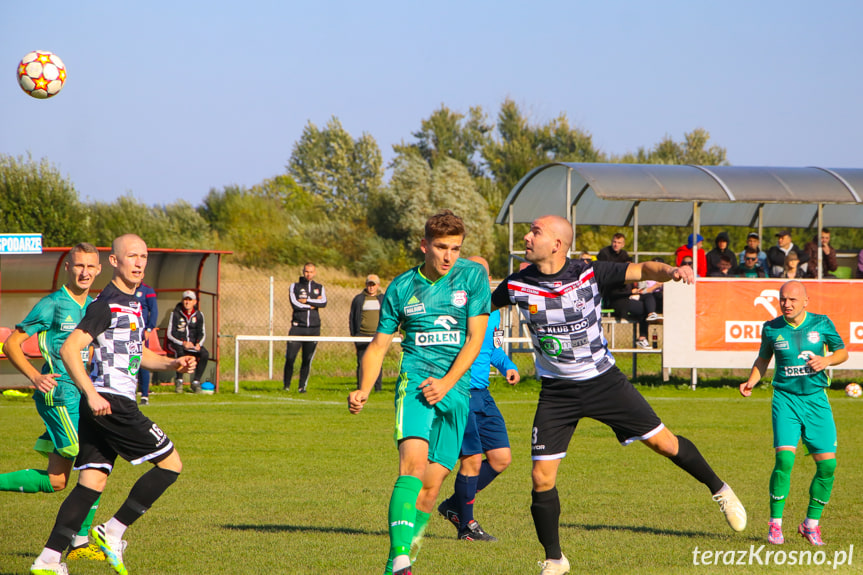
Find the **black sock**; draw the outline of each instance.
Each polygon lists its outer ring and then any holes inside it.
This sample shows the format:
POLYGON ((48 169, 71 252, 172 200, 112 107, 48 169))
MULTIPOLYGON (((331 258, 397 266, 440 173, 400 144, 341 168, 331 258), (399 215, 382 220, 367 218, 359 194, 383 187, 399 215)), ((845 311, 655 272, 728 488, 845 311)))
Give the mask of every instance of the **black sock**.
POLYGON ((152 469, 140 477, 131 490, 127 499, 113 517, 128 527, 142 516, 164 492, 177 480, 179 473, 154 466, 152 469))
POLYGON ((544 547, 547 559, 560 559, 562 555, 559 540, 559 529, 560 503, 557 489, 554 486, 551 490, 542 492, 532 491, 532 499, 531 512, 539 541, 544 547))
POLYGON ((99 498, 102 493, 77 484, 62 503, 57 515, 56 521, 45 547, 61 553, 69 545, 73 538, 80 529, 92 506, 99 498))
POLYGON ((709 488, 713 495, 720 490, 725 483, 718 477, 693 443, 685 437, 677 436, 679 447, 677 455, 669 458, 672 462, 709 488))

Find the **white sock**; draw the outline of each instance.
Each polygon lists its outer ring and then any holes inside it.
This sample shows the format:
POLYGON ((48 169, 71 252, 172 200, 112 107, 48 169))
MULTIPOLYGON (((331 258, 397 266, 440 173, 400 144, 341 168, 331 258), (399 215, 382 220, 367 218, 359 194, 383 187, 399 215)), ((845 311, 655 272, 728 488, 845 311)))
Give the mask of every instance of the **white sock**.
POLYGON ((804 525, 807 527, 812 528, 818 526, 819 522, 820 521, 816 519, 806 518, 804 521, 804 525))
POLYGON ((393 559, 393 571, 397 571, 405 568, 411 566, 409 555, 399 555, 393 559))
POLYGON ((52 550, 44 547, 41 553, 35 561, 35 563, 48 564, 55 564, 60 562, 62 556, 61 552, 52 550))
POLYGON ((105 524, 105 530, 107 535, 112 539, 121 540, 127 527, 113 517, 105 524))
POLYGON ((769 523, 773 523, 781 527, 782 523, 782 518, 771 518, 769 523))
POLYGON ((89 543, 89 538, 86 536, 77 535, 77 534, 73 537, 72 544, 72 548, 76 548, 88 545, 89 543))

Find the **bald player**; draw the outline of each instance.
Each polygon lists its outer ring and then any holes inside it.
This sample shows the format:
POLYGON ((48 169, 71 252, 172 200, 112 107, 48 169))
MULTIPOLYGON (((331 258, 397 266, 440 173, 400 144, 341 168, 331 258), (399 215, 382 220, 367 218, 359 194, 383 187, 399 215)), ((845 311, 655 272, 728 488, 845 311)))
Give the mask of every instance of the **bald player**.
POLYGON ((541 575, 560 575, 570 572, 570 563, 561 551, 559 536, 560 501, 556 487, 557 472, 579 419, 589 417, 608 425, 623 446, 640 441, 657 453, 666 457, 707 487, 734 531, 742 531, 746 524, 746 512, 731 488, 719 478, 692 442, 671 432, 662 422, 645 399, 616 366, 601 327, 601 304, 603 292, 642 280, 694 282, 692 268, 670 266, 661 262, 623 263, 597 261, 593 263, 566 257, 573 238, 571 224, 563 218, 550 215, 535 219, 525 237, 525 258, 533 264, 505 279, 492 294, 492 310, 509 305, 517 306, 529 328, 533 341, 537 374, 542 384, 532 432, 533 486, 531 511, 539 540, 546 552, 541 575))

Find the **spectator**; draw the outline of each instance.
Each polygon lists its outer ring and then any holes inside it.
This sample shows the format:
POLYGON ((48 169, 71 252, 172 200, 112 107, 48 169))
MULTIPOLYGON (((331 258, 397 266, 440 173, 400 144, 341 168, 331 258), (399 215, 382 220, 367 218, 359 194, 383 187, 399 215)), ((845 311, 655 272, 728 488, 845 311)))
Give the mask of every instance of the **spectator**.
POLYGON ((858 254, 856 276, 859 279, 863 279, 863 249, 858 254))
MULTIPOLYGON (((655 301, 655 308, 656 312, 652 315, 648 315, 645 319, 649 322, 662 320, 663 306, 663 283, 651 280, 645 280, 638 283, 639 291, 640 294, 651 294, 655 301)), ((654 257, 651 261, 662 263, 666 263, 663 257, 654 257)))
POLYGON ((638 284, 626 284, 621 288, 609 290, 609 297, 612 307, 615 311, 615 315, 618 319, 639 323, 639 334, 635 343, 639 347, 646 349, 650 348, 650 344, 647 338, 648 330, 648 322, 658 321, 662 318, 656 313, 656 299, 653 293, 642 291, 638 284))
POLYGON ((790 230, 782 230, 776 234, 777 241, 777 245, 770 248, 767 252, 767 263, 768 267, 766 270, 771 277, 783 277, 784 269, 784 262, 787 254, 793 251, 797 256, 800 264, 808 262, 808 255, 793 244, 790 234, 790 230))
POLYGON ((714 247, 711 251, 706 254, 707 270, 707 275, 711 277, 711 273, 716 272, 720 270, 720 259, 722 255, 728 255, 733 267, 733 263, 736 258, 735 254, 729 248, 730 239, 728 233, 723 231, 716 236, 714 247))
MULTIPOLYGON (((197 309, 197 296, 193 290, 185 290, 182 295, 182 301, 176 305, 170 316, 167 335, 169 348, 174 357, 193 356, 198 360, 195 367, 191 387, 192 393, 198 393, 201 388, 201 379, 209 359, 209 352, 203 345, 206 336, 204 315, 197 309)), ((182 373, 178 371, 176 375, 175 388, 176 393, 182 393, 184 383, 182 373)))
POLYGON ((626 240, 624 235, 621 233, 615 233, 613 236, 611 245, 602 248, 598 253, 596 259, 599 261, 606 261, 626 263, 631 261, 631 258, 624 248, 626 240))
MULTIPOLYGON (((822 278, 834 278, 836 277, 833 273, 838 267, 836 251, 830 244, 831 233, 829 229, 823 227, 820 238, 820 246, 822 253, 822 278)), ((807 268, 807 277, 818 278, 817 267, 819 243, 815 237, 813 240, 804 246, 804 250, 808 256, 809 260, 809 264, 807 268)))
MULTIPOLYGON (((380 281, 379 277, 373 273, 366 277, 365 289, 359 294, 353 298, 350 311, 349 328, 351 337, 373 337, 377 330, 383 296, 379 291, 380 281)), ((361 380, 360 368, 363 356, 370 342, 354 342, 357 358, 357 386, 361 380)), ((380 371, 374 384, 374 391, 382 391, 382 375, 380 371)))
POLYGON ((699 234, 690 234, 685 245, 680 246, 675 252, 676 258, 676 263, 678 266, 683 265, 684 257, 689 256, 690 261, 688 265, 692 265, 693 249, 697 249, 697 274, 702 277, 705 277, 707 273, 707 266, 705 254, 702 248, 703 237, 699 234))
POLYGON ((587 263, 590 263, 596 259, 592 256, 591 256, 590 252, 585 250, 586 251, 582 251, 579 257, 581 260, 587 263))
MULTIPOLYGON (((767 270, 767 256, 765 252, 760 249, 760 237, 758 233, 754 232, 750 232, 747 237, 746 243, 747 247, 755 248, 758 258, 758 264, 763 270, 767 270)), ((739 264, 743 266, 746 251, 745 248, 739 255, 739 264)))
POLYGON ((717 277, 724 278, 733 277, 731 270, 733 266, 734 254, 729 251, 731 250, 725 250, 730 253, 723 253, 719 256, 718 267, 716 270, 708 273, 708 277, 717 277))
POLYGON ((783 268, 783 272, 780 277, 792 279, 798 279, 804 276, 799 267, 800 263, 796 252, 790 251, 785 257, 783 268))
POLYGON ((759 250, 755 247, 747 245, 743 253, 743 262, 734 270, 733 274, 738 277, 753 278, 762 278, 766 277, 766 273, 759 263, 759 250))
MULTIPOLYGON (((304 265, 303 274, 299 281, 291 284, 289 288, 291 305, 293 309, 292 324, 288 335, 305 336, 320 336, 321 321, 318 309, 326 306, 327 300, 324 288, 321 284, 313 281, 316 274, 316 266, 310 262, 304 265)), ((311 363, 315 353, 317 341, 288 341, 286 348, 286 359, 283 376, 284 390, 289 390, 292 377, 294 364, 298 354, 302 349, 302 359, 298 384, 298 393, 305 393, 310 372, 311 363)))
MULTIPOLYGON (((158 319, 158 313, 157 296, 155 290, 148 285, 142 282, 137 288, 135 293, 136 297, 141 304, 142 317, 144 324, 144 331, 143 340, 145 347, 149 347, 149 338, 152 331, 156 326, 158 319)), ((141 392, 140 405, 147 405, 149 401, 150 372, 142 367, 138 372, 139 391, 141 392)))

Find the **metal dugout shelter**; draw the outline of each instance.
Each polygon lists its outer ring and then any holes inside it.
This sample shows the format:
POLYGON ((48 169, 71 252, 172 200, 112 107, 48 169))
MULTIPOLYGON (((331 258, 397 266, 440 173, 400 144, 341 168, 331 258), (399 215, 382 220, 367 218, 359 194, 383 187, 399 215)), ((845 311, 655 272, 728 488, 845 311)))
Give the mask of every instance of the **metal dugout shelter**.
MULTIPOLYGON (((577 224, 592 225, 625 226, 633 228, 632 251, 638 261, 638 240, 641 227, 656 225, 685 227, 698 234, 701 226, 739 226, 755 228, 762 237, 764 227, 815 228, 819 236, 822 227, 855 228, 863 226, 863 169, 808 167, 766 167, 569 163, 551 163, 533 169, 518 182, 506 199, 495 221, 509 226, 510 271, 514 266, 514 256, 525 252, 515 249, 514 224, 529 223, 539 216, 553 214, 564 217, 571 222, 574 231, 573 248, 577 237, 577 224)), ((713 360, 699 365, 699 354, 687 348, 690 355, 687 367, 713 367, 713 360)), ((743 367, 751 366, 754 356, 748 353, 738 358, 725 358, 731 363, 741 363, 743 367)), ((693 327, 671 321, 666 317, 665 328, 686 326, 687 333, 693 327)), ((686 367, 669 361, 663 352, 663 367, 686 367)), ((677 304, 679 296, 689 299, 670 283, 677 304)), ((858 369, 859 359, 847 362, 849 368, 858 369)), ((695 298, 692 294, 690 305, 695 308, 695 298)), ((684 318, 694 324, 694 316, 684 318)), ((720 363, 721 367, 731 367, 730 363, 720 363)), ((766 252, 767 243, 762 240, 762 247, 766 252)))
MULTIPOLYGON (((207 368, 207 375, 212 372, 212 381, 218 385, 220 305, 220 279, 221 257, 232 252, 209 250, 181 250, 150 248, 145 280, 157 293, 159 338, 163 345, 170 314, 179 301, 184 290, 193 289, 199 294, 198 301, 206 323, 205 347, 210 351, 212 367, 207 368)), ((0 327, 14 328, 41 298, 60 288, 65 281, 64 263, 70 247, 58 248, 43 248, 42 254, 0 254, 0 327)), ((4 356, 0 360, 0 389, 11 387, 26 387, 29 383, 4 356)), ((102 271, 93 284, 91 292, 94 296, 110 282, 113 270, 108 262, 109 248, 99 248, 102 271)), ((32 358, 34 362, 42 363, 40 358, 32 358)))

